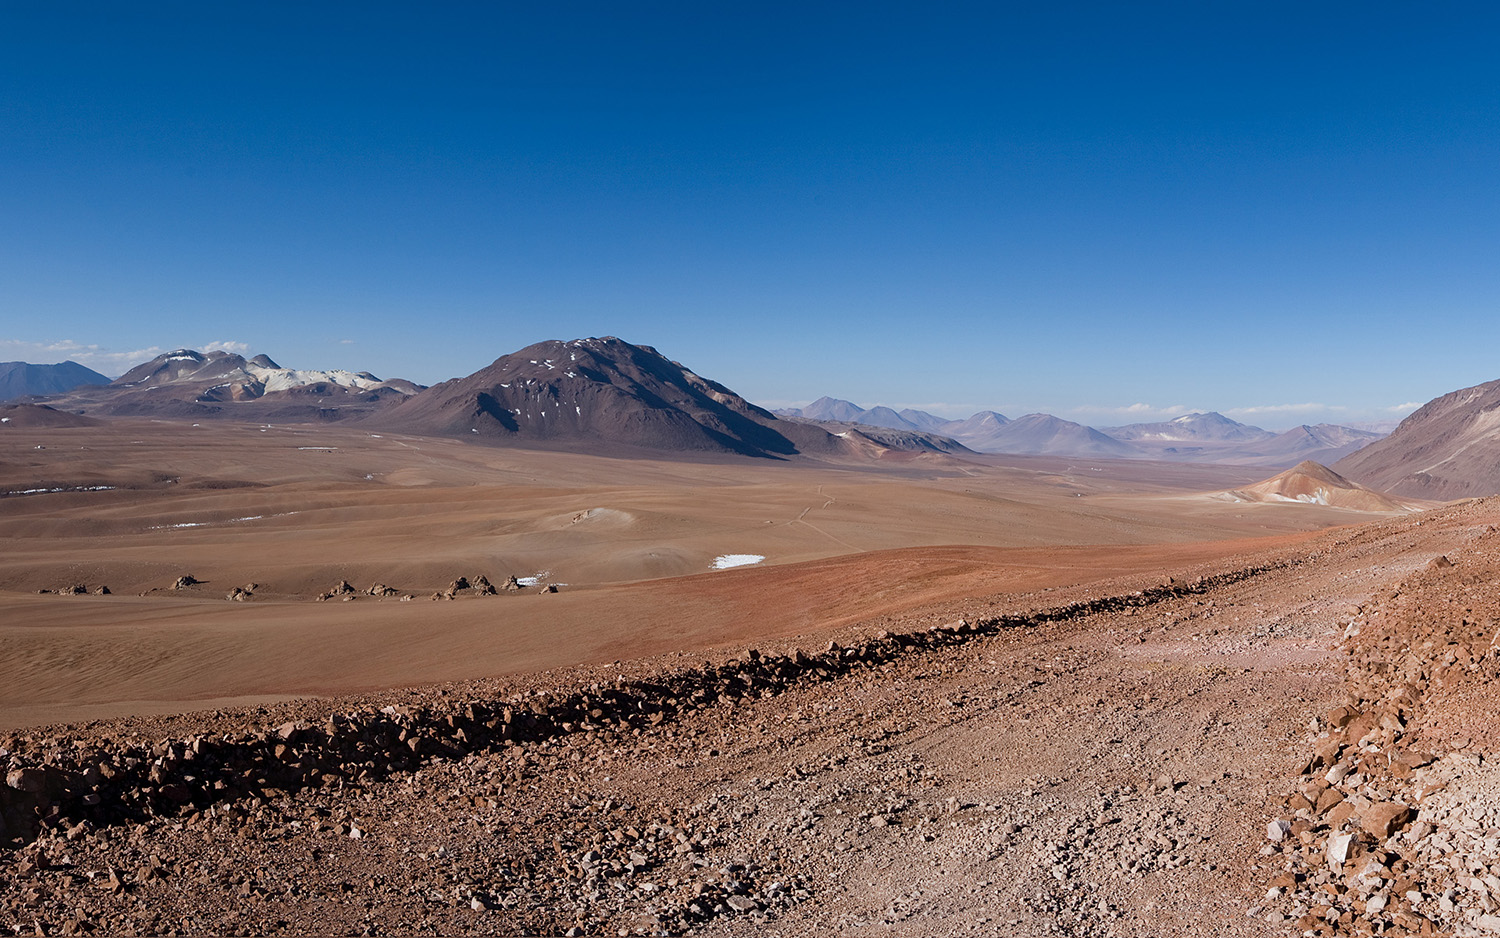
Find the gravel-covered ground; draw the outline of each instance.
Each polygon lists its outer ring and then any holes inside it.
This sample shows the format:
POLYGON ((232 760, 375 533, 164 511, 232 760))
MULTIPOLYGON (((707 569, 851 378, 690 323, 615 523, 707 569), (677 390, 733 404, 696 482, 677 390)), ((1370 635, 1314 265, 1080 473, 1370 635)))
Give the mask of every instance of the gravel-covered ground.
POLYGON ((1330 533, 1308 545, 1140 579, 1022 595, 967 598, 789 644, 685 654, 488 682, 31 731, 0 740, 9 769, 0 802, 9 848, 0 851, 0 929, 28 933, 288 933, 1260 935, 1329 928, 1359 935, 1494 929, 1499 801, 1494 793, 1491 676, 1500 536, 1489 532, 1500 504, 1486 501, 1330 533))

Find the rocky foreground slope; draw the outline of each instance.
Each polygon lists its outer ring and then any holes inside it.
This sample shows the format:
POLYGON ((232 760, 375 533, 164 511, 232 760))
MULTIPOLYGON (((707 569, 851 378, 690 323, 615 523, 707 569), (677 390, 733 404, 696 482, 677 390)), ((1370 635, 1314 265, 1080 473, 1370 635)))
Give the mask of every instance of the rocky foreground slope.
POLYGON ((1 739, 8 772, 0 796, 9 847, 0 852, 0 927, 18 933, 180 933, 887 934, 1243 935, 1484 933, 1492 927, 1497 822, 1491 773, 1493 586, 1500 573, 1500 504, 1480 502, 1342 531, 1219 565, 1029 595, 970 598, 786 647, 720 649, 498 682, 403 690, 362 698, 295 701, 255 709, 51 728, 1 739))

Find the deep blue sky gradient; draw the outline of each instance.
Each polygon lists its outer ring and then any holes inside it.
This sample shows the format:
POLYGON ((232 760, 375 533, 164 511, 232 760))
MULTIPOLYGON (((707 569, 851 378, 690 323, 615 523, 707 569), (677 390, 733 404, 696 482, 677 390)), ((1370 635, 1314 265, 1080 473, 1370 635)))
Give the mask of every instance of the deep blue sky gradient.
POLYGON ((0 358, 74 359, 119 374, 131 352, 232 341, 296 367, 347 367, 435 383, 537 340, 611 334, 651 346, 763 403, 804 401, 823 394, 965 415, 974 409, 1045 410, 1100 426, 1211 407, 1263 426, 1391 419, 1402 405, 1500 376, 1494 353, 1500 295, 1500 58, 1493 51, 1500 13, 1480 4, 749 4, 385 4, 0 2, 0 358))

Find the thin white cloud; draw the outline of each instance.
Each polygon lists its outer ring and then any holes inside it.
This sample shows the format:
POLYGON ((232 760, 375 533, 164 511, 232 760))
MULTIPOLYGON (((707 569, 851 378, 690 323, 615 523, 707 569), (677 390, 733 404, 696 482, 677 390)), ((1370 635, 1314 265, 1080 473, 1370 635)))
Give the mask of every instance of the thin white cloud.
POLYGON ((1408 414, 1425 405, 1423 402, 1409 402, 1392 406, 1385 408, 1386 412, 1397 414, 1408 414))
POLYGON ((201 350, 206 352, 221 351, 242 355, 250 351, 251 347, 249 344, 232 340, 210 342, 204 345, 201 350))
POLYGON ((355 340, 351 338, 345 338, 339 340, 338 344, 343 345, 351 345, 355 344, 355 340))
POLYGON ((768 410, 789 409, 799 409, 805 407, 812 402, 809 400, 764 399, 753 401, 756 405, 768 410))
POLYGON ((917 410, 933 414, 938 416, 967 418, 977 412, 992 409, 979 404, 943 402, 905 402, 886 405, 896 410, 917 410))
POLYGON ((95 344, 85 344, 70 340, 56 340, 48 342, 35 342, 0 338, 0 347, 7 356, 16 355, 22 360, 40 364, 52 364, 62 360, 72 360, 109 376, 118 376, 137 364, 148 361, 167 350, 154 346, 135 350, 117 351, 95 344))
POLYGON ((1160 407, 1142 402, 1121 406, 1099 406, 1089 405, 1073 407, 1068 412, 1077 415, 1102 415, 1143 418, 1157 417, 1168 418, 1192 412, 1193 408, 1182 405, 1171 405, 1160 407))
POLYGON ((1338 412, 1350 410, 1347 406, 1337 405, 1330 405, 1313 402, 1261 405, 1226 409, 1222 412, 1227 415, 1287 414, 1325 411, 1330 412, 1338 412))

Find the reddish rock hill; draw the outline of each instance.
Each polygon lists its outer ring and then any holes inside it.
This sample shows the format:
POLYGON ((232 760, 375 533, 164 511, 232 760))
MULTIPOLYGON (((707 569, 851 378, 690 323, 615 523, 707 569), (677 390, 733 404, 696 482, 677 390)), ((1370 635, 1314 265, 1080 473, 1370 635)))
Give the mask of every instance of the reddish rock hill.
POLYGON ((1405 419, 1390 436, 1334 463, 1339 472, 1368 486, 1400 495, 1431 499, 1451 499, 1500 493, 1500 379, 1450 393, 1431 401, 1405 419))
POLYGON ((437 384, 375 419, 379 424, 412 432, 473 436, 492 441, 566 447, 610 445, 660 450, 782 457, 801 452, 834 452, 843 450, 840 442, 820 427, 780 420, 724 386, 697 375, 648 346, 637 346, 612 336, 569 341, 547 340, 500 358, 475 374, 437 384))
POLYGON ((1396 499, 1352 482, 1327 467, 1312 461, 1305 461, 1263 482, 1224 494, 1239 500, 1257 502, 1294 502, 1376 512, 1415 510, 1418 506, 1396 499))

